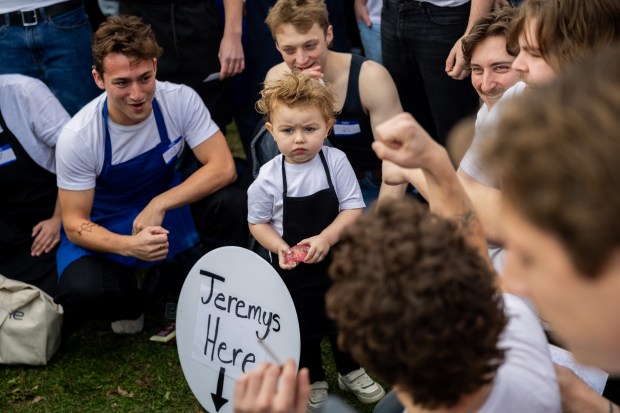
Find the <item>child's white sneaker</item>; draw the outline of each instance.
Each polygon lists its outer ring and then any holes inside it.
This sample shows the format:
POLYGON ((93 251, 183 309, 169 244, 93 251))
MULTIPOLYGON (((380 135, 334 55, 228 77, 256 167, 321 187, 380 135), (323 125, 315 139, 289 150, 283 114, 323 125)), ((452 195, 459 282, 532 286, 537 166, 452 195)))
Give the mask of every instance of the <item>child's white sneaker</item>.
POLYGON ((326 401, 328 394, 328 383, 325 381, 318 381, 311 384, 311 392, 307 409, 307 413, 313 413, 317 412, 322 404, 326 401))
POLYGON ((384 397, 385 393, 384 389, 371 378, 368 375, 362 367, 343 376, 339 374, 338 379, 339 386, 341 390, 347 390, 353 393, 358 400, 363 403, 373 403, 378 401, 384 397))
POLYGON ((114 333, 121 334, 135 334, 140 332, 143 330, 144 322, 144 314, 141 314, 137 319, 133 320, 121 320, 115 321, 111 323, 111 327, 114 333))

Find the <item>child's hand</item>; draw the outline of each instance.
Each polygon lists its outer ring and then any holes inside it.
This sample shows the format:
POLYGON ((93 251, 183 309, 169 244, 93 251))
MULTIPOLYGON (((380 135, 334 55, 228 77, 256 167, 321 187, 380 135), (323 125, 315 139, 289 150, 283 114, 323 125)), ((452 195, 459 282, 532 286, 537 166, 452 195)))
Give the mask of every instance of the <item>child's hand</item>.
POLYGON ((298 265, 297 261, 286 261, 286 255, 291 253, 289 246, 285 243, 278 246, 278 256, 279 264, 280 268, 287 270, 293 269, 298 265))
POLYGON ((323 260, 328 253, 331 247, 329 243, 325 237, 321 235, 318 235, 313 237, 305 239, 299 242, 299 244, 308 244, 310 247, 306 256, 304 263, 311 264, 317 263, 323 260))

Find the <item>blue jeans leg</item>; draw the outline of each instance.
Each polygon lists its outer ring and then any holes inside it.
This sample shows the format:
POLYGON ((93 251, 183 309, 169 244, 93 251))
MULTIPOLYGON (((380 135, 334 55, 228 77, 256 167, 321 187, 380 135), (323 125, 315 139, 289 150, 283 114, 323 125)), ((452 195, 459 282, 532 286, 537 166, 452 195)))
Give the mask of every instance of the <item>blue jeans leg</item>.
POLYGON ((364 55, 370 59, 382 64, 381 35, 381 25, 377 24, 373 24, 369 28, 362 20, 357 22, 361 40, 364 50, 364 55))
POLYGON ((391 391, 374 407, 373 413, 403 413, 404 408, 396 396, 395 391, 391 391))
POLYGON ((92 63, 91 42, 92 30, 83 6, 49 19, 49 17, 34 26, 25 27, 19 26, 10 26, 5 22, 0 21, 0 48, 2 55, 0 62, 0 74, 17 73, 37 78, 44 81, 68 112, 72 115, 100 93, 92 77, 91 70, 92 63))

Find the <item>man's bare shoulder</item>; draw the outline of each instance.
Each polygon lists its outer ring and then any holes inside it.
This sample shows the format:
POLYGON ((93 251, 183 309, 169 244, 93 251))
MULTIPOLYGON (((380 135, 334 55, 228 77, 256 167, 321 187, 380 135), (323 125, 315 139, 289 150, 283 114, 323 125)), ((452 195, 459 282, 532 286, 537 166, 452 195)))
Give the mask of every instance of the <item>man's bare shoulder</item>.
POLYGON ((268 71, 266 76, 265 79, 265 83, 279 79, 282 75, 282 74, 286 72, 290 72, 290 68, 287 66, 285 62, 280 63, 274 66, 268 71))
POLYGON ((397 90, 392 77, 384 66, 372 60, 366 60, 362 65, 360 72, 360 78, 359 85, 362 104, 371 114, 375 110, 394 116, 402 111, 397 90))

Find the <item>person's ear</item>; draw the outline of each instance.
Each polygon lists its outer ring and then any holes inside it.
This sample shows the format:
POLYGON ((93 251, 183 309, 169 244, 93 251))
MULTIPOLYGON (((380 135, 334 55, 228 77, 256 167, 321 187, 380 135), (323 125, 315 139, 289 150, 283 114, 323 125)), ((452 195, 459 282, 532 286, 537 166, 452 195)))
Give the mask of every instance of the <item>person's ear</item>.
POLYGON ((327 27, 326 34, 326 43, 328 47, 331 47, 333 43, 333 37, 334 39, 333 31, 333 27, 334 26, 330 25, 327 27))
MULTIPOLYGON (((272 134, 273 137, 273 126, 271 122, 266 122, 265 124, 265 128, 272 134)), ((274 138, 275 140, 275 137, 274 138)))
POLYGON ((158 61, 157 58, 153 58, 153 67, 155 74, 157 71, 157 65, 158 61))
POLYGON ((94 80, 96 84, 100 89, 105 90, 105 84, 103 80, 103 75, 98 72, 93 65, 92 69, 92 73, 94 80))
POLYGON ((327 129, 327 133, 324 139, 327 139, 336 121, 335 119, 331 119, 326 123, 327 129))

